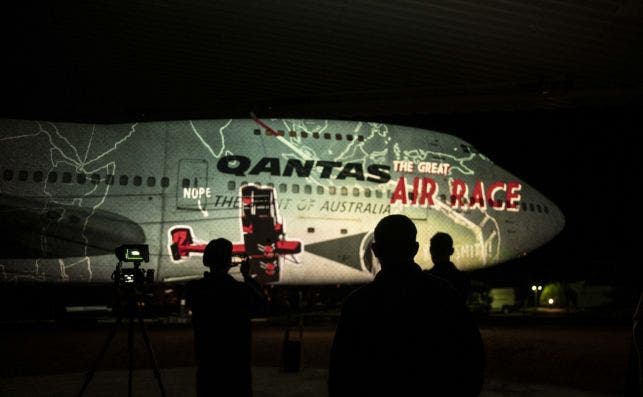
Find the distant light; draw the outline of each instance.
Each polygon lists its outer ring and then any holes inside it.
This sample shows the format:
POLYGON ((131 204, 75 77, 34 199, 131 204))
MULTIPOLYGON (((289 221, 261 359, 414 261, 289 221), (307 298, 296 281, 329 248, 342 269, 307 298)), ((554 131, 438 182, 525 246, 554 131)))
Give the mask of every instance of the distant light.
POLYGON ((554 299, 552 298, 551 297, 548 301, 549 304, 552 305, 554 304, 554 299))
POLYGON ((537 289, 538 288, 534 285, 532 285, 531 289, 533 290, 531 291, 536 291, 537 289))
POLYGON ((542 286, 539 285, 537 289, 540 291, 541 289, 542 291, 542 286))
POLYGON ((140 254, 140 251, 136 250, 132 250, 132 255, 137 256, 141 255, 140 254))

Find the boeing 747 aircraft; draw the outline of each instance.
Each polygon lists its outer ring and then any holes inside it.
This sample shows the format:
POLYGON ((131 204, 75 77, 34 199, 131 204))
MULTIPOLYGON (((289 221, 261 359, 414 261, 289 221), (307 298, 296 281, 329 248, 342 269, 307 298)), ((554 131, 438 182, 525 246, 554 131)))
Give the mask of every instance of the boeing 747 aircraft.
POLYGON ((311 284, 367 282, 380 268, 370 249, 373 228, 383 216, 402 212, 416 222, 421 249, 415 260, 426 269, 432 266, 428 248, 429 239, 437 230, 451 234, 455 242, 454 262, 463 270, 491 266, 525 254, 552 239, 563 228, 564 218, 557 206, 525 182, 501 168, 465 141, 443 133, 375 122, 281 119, 264 120, 252 119, 198 120, 102 125, 15 120, 0 121, 0 220, 4 236, 0 240, 0 281, 108 282, 115 266, 114 248, 126 243, 149 244, 150 259, 145 268, 154 269, 157 281, 179 281, 202 276, 202 251, 209 240, 223 236, 233 242, 235 255, 250 257, 252 275, 261 282, 279 284, 311 284))

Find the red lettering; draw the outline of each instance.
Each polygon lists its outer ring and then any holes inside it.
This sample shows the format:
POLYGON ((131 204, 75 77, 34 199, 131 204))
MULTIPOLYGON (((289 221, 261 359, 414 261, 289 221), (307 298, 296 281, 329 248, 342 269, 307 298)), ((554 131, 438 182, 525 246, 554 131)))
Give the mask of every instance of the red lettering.
POLYGON ((470 207, 473 208, 480 207, 478 208, 485 209, 484 190, 484 186, 482 181, 477 181, 474 187, 470 200, 470 207))
POLYGON ((506 205, 506 209, 510 211, 518 211, 518 201, 522 198, 519 192, 521 189, 521 184, 517 182, 508 182, 507 184, 506 205))
POLYGON ((402 201, 402 204, 407 204, 406 183, 406 181, 404 177, 400 177, 398 181, 397 185, 392 195, 391 199, 390 204, 394 204, 398 201, 402 201))
POLYGON ((435 205, 434 204, 434 198, 437 193, 438 186, 436 182, 431 178, 423 178, 423 188, 419 200, 419 205, 425 205, 425 203, 431 206, 435 205))
POLYGON ((487 191, 487 198, 492 207, 496 210, 504 210, 504 201, 500 200, 496 200, 495 197, 496 193, 501 190, 506 192, 506 184, 502 182, 495 182, 490 185, 487 191))
POLYGON ((464 205, 463 199, 467 194, 468 189, 466 184, 463 180, 459 179, 455 179, 452 183, 451 188, 451 207, 457 208, 464 205))
POLYGON ((418 195, 420 178, 418 177, 414 177, 413 180, 413 189, 412 193, 411 204, 416 204, 418 199, 418 195))

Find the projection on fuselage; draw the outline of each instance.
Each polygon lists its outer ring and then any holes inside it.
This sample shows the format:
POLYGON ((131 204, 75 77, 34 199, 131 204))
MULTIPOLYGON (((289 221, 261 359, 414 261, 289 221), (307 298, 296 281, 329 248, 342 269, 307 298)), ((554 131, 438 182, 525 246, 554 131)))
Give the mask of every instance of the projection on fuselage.
MULTIPOLYGON (((463 140, 451 135, 410 127, 355 121, 277 119, 230 119, 222 120, 195 120, 105 125, 15 120, 0 120, 0 219, 6 235, 1 241, 0 281, 109 282, 115 263, 114 248, 124 244, 148 244, 151 253, 148 267, 154 269, 158 281, 180 281, 203 276, 202 251, 209 240, 222 237, 233 242, 234 255, 250 257, 252 275, 262 283, 277 284, 357 283, 371 280, 380 268, 370 249, 373 228, 383 216, 401 212, 416 223, 420 248, 415 261, 426 269, 432 266, 428 248, 430 236, 439 231, 451 234, 455 243, 454 263, 463 270, 491 266, 525 254, 547 242, 563 229, 564 218, 557 206, 522 180, 498 166, 463 140)), ((238 278, 238 267, 230 271, 238 278)))

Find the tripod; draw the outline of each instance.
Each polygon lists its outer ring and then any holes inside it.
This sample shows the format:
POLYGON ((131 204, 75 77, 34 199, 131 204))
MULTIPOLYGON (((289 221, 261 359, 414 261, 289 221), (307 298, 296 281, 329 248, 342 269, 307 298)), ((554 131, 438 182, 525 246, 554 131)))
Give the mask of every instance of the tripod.
POLYGON ((134 285, 118 290, 121 295, 118 300, 118 316, 105 342, 92 366, 85 376, 85 380, 79 393, 79 397, 83 395, 93 376, 99 363, 103 358, 123 319, 126 314, 128 321, 128 397, 132 396, 133 347, 134 322, 136 317, 144 341, 149 358, 153 365, 153 372, 156 379, 162 396, 165 397, 166 395, 157 361, 151 345, 150 339, 145 328, 141 311, 139 306, 142 294, 134 285))

